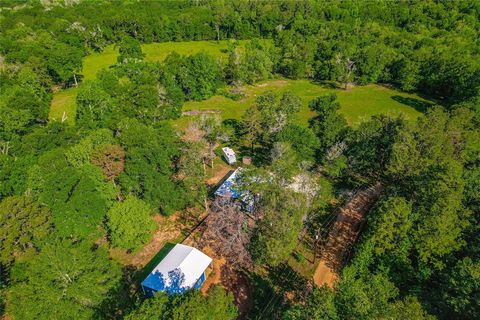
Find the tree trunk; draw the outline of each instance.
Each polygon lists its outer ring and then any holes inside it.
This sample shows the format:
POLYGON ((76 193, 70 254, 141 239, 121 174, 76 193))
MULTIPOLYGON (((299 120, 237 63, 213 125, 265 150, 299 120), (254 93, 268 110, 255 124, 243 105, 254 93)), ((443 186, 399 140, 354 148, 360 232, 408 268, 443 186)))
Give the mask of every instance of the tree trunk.
POLYGON ((78 84, 75 72, 74 75, 73 73, 74 79, 75 87, 78 87, 78 84))

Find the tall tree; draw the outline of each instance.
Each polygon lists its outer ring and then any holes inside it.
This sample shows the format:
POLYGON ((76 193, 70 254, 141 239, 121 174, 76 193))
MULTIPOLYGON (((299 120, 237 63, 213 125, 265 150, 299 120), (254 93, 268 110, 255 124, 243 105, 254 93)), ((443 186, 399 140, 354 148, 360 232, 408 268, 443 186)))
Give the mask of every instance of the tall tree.
POLYGON ((310 120, 310 126, 320 140, 320 150, 324 152, 340 140, 345 132, 347 123, 344 117, 338 113, 340 105, 336 99, 336 94, 330 94, 318 97, 310 102, 309 105, 310 109, 317 114, 310 120))
POLYGON ((36 253, 41 245, 45 237, 52 231, 53 227, 51 212, 46 206, 34 201, 31 197, 25 196, 16 196, 4 199, 0 204, 0 265, 8 266, 17 259, 21 261, 30 257, 36 253))
POLYGON ((115 203, 106 214, 107 220, 107 224, 109 231, 109 239, 113 246, 133 251, 140 248, 144 244, 148 242, 152 237, 152 232, 157 228, 151 216, 151 209, 146 203, 132 196, 127 196, 125 200, 122 202, 115 203))
POLYGON ((12 285, 7 294, 8 298, 7 312, 11 313, 17 319, 33 319, 48 318, 67 319, 73 316, 77 319, 90 319, 96 315, 97 309, 105 299, 109 298, 113 291, 119 284, 122 274, 120 266, 110 261, 106 250, 102 248, 93 249, 90 242, 78 242, 74 243, 70 240, 55 239, 43 246, 40 254, 24 264, 17 264, 12 270, 12 285))

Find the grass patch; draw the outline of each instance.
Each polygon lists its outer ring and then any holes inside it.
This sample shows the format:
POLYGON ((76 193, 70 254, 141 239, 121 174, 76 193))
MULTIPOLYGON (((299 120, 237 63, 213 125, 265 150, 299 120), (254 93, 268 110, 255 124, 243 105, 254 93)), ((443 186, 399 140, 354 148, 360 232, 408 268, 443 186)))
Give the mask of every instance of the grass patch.
MULTIPOLYGON (((420 115, 422 111, 433 103, 414 94, 409 94, 379 85, 372 85, 356 87, 348 91, 330 88, 316 84, 308 80, 275 79, 266 81, 253 85, 245 86, 244 91, 247 97, 237 101, 218 95, 203 101, 192 101, 185 103, 183 110, 220 110, 222 119, 240 119, 247 108, 253 104, 258 95, 270 90, 280 94, 289 91, 300 97, 302 104, 300 112, 295 117, 295 122, 306 125, 313 114, 308 107, 308 103, 317 96, 331 92, 336 93, 341 106, 340 112, 344 115, 350 125, 355 126, 374 115, 381 114, 402 115, 408 120, 414 120, 420 115)), ((177 120, 176 125, 181 128, 185 127, 192 116, 186 116, 177 120)))
POLYGON ((97 73, 102 69, 107 68, 113 65, 117 62, 118 50, 112 45, 105 47, 102 52, 95 52, 83 58, 83 71, 82 73, 84 77, 83 80, 92 80, 96 79, 97 73))
MULTIPOLYGON (((170 42, 146 44, 142 45, 142 49, 145 54, 145 60, 150 61, 163 61, 171 52, 175 51, 182 55, 189 55, 204 51, 213 56, 219 58, 226 57, 226 50, 228 46, 228 41, 202 41, 180 42, 170 42)), ((73 125, 75 122, 76 96, 78 92, 78 88, 68 88, 56 92, 53 96, 49 116, 49 121, 60 121, 64 112, 68 115, 67 123, 73 125)), ((83 68, 82 73, 83 77, 83 81, 96 79, 97 73, 104 68, 108 68, 117 62, 118 50, 114 45, 109 45, 101 52, 95 52, 83 58, 83 68)), ((239 41, 240 47, 248 41, 246 40, 239 41)))
POLYGON ((75 123, 76 105, 76 97, 78 92, 78 88, 70 88, 61 90, 54 94, 51 104, 49 112, 49 121, 61 121, 64 113, 67 116, 66 123, 72 125, 75 123))
MULTIPOLYGON (((220 41, 198 41, 176 42, 170 42, 146 44, 142 45, 142 50, 145 55, 145 61, 163 61, 170 53, 175 52, 186 56, 195 54, 203 51, 211 55, 216 58, 226 58, 227 54, 226 51, 228 47, 228 40, 224 40, 220 41)), ((243 47, 249 40, 239 40, 239 47, 243 47)))
MULTIPOLYGON (((389 114, 394 115, 403 114, 407 120, 415 120, 431 102, 424 99, 414 94, 409 94, 379 85, 371 85, 360 87, 356 87, 348 91, 334 89, 305 80, 274 79, 254 85, 245 86, 246 97, 236 102, 219 94, 204 101, 193 101, 185 103, 183 111, 212 109, 221 111, 222 119, 240 119, 248 107, 253 104, 257 96, 268 90, 271 90, 280 94, 290 91, 302 99, 302 107, 300 111, 295 117, 295 122, 306 125, 313 114, 308 107, 309 101, 322 94, 335 91, 341 106, 340 112, 344 114, 349 124, 354 126, 376 114, 389 114)), ((147 61, 163 61, 171 52, 175 51, 183 55, 190 55, 201 51, 205 51, 213 56, 221 59, 226 57, 228 41, 200 41, 155 43, 141 45, 147 61)), ((49 119, 60 121, 64 112, 67 116, 67 122, 73 125, 75 122, 76 96, 78 88, 69 88, 55 93, 52 101, 49 119)), ((119 51, 112 45, 106 47, 103 52, 91 54, 83 59, 83 81, 95 79, 98 71, 115 64, 119 51)), ((186 116, 175 121, 175 125, 180 128, 185 128, 192 116, 186 116)), ((248 40, 239 41, 240 48, 244 46, 248 40)))

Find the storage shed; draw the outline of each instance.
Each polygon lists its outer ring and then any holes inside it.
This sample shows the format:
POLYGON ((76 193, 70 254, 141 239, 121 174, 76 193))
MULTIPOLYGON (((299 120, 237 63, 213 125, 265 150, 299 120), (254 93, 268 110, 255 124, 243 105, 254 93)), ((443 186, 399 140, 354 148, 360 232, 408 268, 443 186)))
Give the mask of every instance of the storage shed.
POLYGON ((229 165, 232 165, 236 163, 236 157, 235 153, 231 148, 227 147, 223 147, 222 149, 224 156, 226 160, 229 165))
POLYGON ((152 297, 156 291, 163 291, 169 294, 182 293, 188 290, 200 288, 206 278, 205 272, 211 263, 212 259, 200 251, 195 248, 181 244, 177 244, 153 270, 141 284, 142 289, 147 297, 152 297))

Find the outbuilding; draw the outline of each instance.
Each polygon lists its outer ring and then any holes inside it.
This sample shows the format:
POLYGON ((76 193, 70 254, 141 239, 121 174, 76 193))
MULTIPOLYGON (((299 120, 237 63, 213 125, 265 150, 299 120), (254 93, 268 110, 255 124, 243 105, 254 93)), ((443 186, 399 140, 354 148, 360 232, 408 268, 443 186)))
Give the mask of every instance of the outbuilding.
POLYGON ((224 156, 226 160, 229 165, 232 165, 236 163, 236 155, 234 151, 231 148, 227 147, 223 147, 222 149, 224 156))
POLYGON ((160 291, 167 292, 168 294, 181 293, 191 289, 200 289, 206 278, 206 271, 212 262, 212 259, 197 249, 183 244, 176 244, 172 249, 165 257, 153 270, 145 279, 141 284, 144 294, 148 297, 152 297, 154 293, 160 291))

